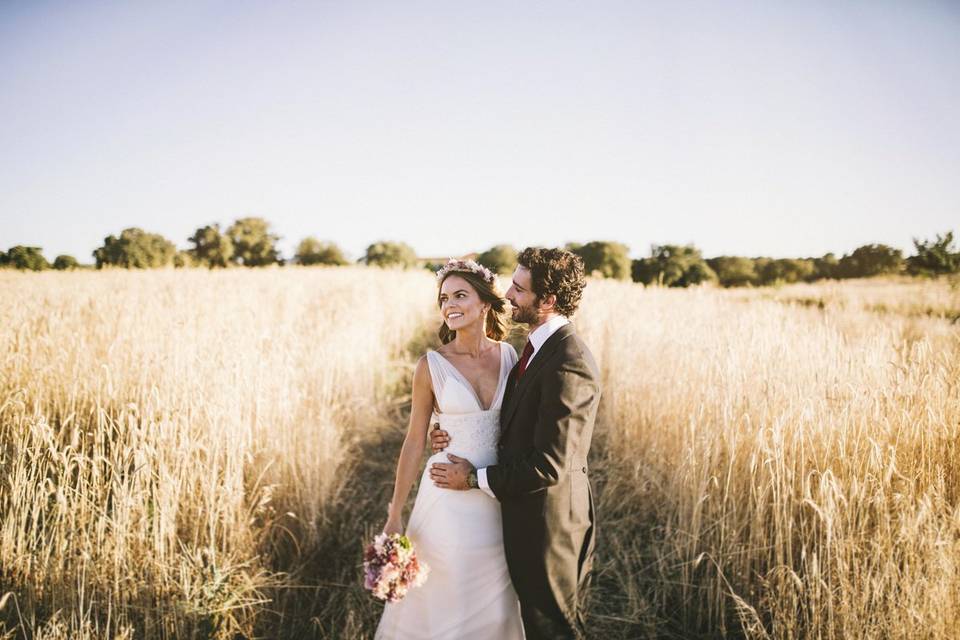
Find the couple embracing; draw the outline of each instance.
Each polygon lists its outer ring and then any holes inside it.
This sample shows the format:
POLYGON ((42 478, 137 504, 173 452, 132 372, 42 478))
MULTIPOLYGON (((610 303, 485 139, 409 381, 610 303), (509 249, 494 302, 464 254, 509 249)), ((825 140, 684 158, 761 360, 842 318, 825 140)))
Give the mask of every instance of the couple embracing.
POLYGON ((375 636, 378 640, 445 639, 499 640, 580 638, 584 636, 581 596, 590 570, 596 532, 594 507, 587 474, 587 458, 600 396, 600 376, 594 358, 569 321, 580 301, 586 283, 581 258, 565 250, 529 248, 520 253, 510 288, 501 296, 492 272, 474 262, 451 261, 438 272, 442 346, 419 359, 414 375, 410 422, 398 461, 395 486, 384 533, 403 533, 402 509, 415 482, 428 432, 433 452, 425 467, 406 529, 419 557, 431 566, 428 581, 400 601, 386 605, 375 636), (506 341, 506 301, 510 302, 513 321, 529 325, 530 333, 521 357, 506 341))

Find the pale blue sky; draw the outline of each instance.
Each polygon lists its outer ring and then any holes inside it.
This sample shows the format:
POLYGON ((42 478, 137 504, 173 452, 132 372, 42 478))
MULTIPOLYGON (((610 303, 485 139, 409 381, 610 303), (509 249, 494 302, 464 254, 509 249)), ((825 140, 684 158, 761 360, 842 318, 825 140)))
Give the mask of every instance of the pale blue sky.
POLYGON ((422 255, 454 255, 504 242, 519 246, 615 238, 645 256, 651 243, 696 243, 707 254, 800 256, 847 252, 862 244, 880 241, 908 250, 912 238, 960 227, 960 2, 856 2, 497 2, 57 2, 0 0, 0 249, 17 244, 41 245, 48 258, 68 252, 86 262, 105 236, 131 225, 162 233, 183 247, 196 226, 259 214, 272 222, 286 253, 306 234, 336 241, 355 259, 376 239, 406 240, 422 255))

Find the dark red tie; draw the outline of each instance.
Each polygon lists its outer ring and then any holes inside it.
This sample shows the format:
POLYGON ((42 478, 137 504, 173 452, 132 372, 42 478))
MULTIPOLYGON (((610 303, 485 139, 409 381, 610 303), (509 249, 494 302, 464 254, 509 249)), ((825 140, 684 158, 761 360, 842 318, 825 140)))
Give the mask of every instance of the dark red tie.
POLYGON ((528 340, 522 353, 517 374, 517 380, 519 381, 525 371, 530 358, 532 355, 534 350, 530 341, 528 340))

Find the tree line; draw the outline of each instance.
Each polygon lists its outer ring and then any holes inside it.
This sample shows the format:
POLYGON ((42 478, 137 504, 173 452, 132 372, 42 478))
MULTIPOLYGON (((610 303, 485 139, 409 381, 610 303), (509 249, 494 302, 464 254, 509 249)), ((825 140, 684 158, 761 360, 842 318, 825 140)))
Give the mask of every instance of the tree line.
MULTIPOLYGON (((902 251, 883 244, 866 244, 838 258, 830 252, 820 257, 778 259, 766 257, 723 256, 705 258, 695 245, 652 245, 649 257, 631 259, 627 244, 610 241, 566 244, 566 248, 581 256, 588 272, 594 276, 634 281, 648 285, 683 287, 710 282, 726 287, 767 285, 831 279, 861 278, 887 274, 933 276, 960 272, 960 252, 955 245, 953 231, 948 231, 932 240, 913 239, 914 253, 905 257, 902 251)), ((103 244, 92 252, 96 267, 143 268, 180 267, 228 268, 232 266, 255 267, 286 264, 344 266, 352 263, 337 245, 311 236, 301 240, 291 260, 285 259, 276 247, 279 237, 262 217, 243 217, 224 229, 217 223, 200 227, 188 238, 189 248, 182 251, 162 235, 135 228, 128 228, 105 238, 103 244)), ((418 258, 413 248, 402 242, 379 241, 370 245, 358 262, 369 266, 437 269, 440 265, 418 258)), ((72 255, 58 255, 51 264, 45 258, 40 247, 17 245, 0 254, 0 267, 34 270, 78 268, 82 266, 72 255)), ((515 268, 517 252, 513 246, 501 244, 476 255, 478 262, 507 275, 515 268)))
MULTIPOLYGON (((628 246, 620 242, 597 241, 584 244, 570 243, 565 246, 583 259, 586 270, 594 276, 633 281, 647 285, 682 287, 710 282, 726 287, 759 286, 830 279, 862 278, 880 275, 908 275, 929 277, 960 272, 960 250, 955 246, 953 232, 949 231, 931 240, 913 239, 914 253, 905 257, 902 251, 882 244, 864 245, 838 259, 832 252, 816 258, 785 258, 726 256, 705 258, 695 245, 652 245, 649 257, 630 259, 628 246)), ((509 245, 499 245, 477 256, 479 262, 508 274, 515 266, 515 251, 509 245)))

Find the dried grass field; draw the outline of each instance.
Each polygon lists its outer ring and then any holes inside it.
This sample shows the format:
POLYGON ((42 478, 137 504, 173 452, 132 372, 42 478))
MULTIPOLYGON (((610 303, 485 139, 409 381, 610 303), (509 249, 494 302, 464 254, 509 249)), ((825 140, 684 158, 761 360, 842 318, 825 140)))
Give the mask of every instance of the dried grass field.
MULTIPOLYGON (((403 434, 413 361, 435 342, 434 282, 428 273, 360 269, 283 268, 265 270, 35 273, 0 273, 0 636, 43 638, 370 638, 380 609, 359 587, 360 544, 381 525, 403 434)), ((595 638, 954 638, 960 636, 960 292, 951 282, 873 281, 750 290, 671 290, 592 280, 575 322, 603 366, 604 399, 591 458, 600 534, 588 622, 595 638)))

